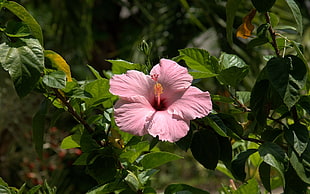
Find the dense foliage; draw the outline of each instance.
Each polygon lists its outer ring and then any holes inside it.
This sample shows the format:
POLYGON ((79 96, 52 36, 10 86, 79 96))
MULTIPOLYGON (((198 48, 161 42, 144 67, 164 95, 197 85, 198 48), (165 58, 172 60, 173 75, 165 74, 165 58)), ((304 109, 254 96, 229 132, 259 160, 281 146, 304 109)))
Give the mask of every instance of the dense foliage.
MULTIPOLYGON (((78 158, 74 161, 74 165, 84 166, 86 171, 96 182, 97 186, 90 189, 87 193, 157 193, 151 183, 151 179, 158 171, 158 167, 169 162, 177 162, 182 156, 169 152, 160 150, 158 146, 159 138, 148 135, 137 136, 121 131, 115 123, 113 107, 118 97, 111 94, 109 81, 113 75, 125 73, 129 70, 136 70, 148 74, 160 58, 170 55, 171 59, 187 68, 194 81, 194 85, 202 90, 210 90, 213 106, 213 110, 208 116, 190 121, 190 130, 187 135, 175 143, 180 150, 191 151, 193 157, 207 169, 218 170, 224 173, 232 179, 231 187, 223 185, 220 193, 260 193, 259 182, 269 192, 281 185, 285 193, 306 193, 310 184, 310 150, 309 135, 310 117, 309 66, 305 48, 301 42, 307 21, 303 21, 302 11, 295 0, 276 1, 256 0, 246 1, 243 5, 241 0, 213 1, 214 9, 200 1, 192 2, 192 7, 208 7, 210 12, 206 20, 203 9, 192 9, 187 1, 174 2, 166 7, 178 13, 185 12, 190 20, 182 20, 183 15, 172 19, 171 11, 161 15, 167 23, 175 23, 174 30, 189 31, 196 34, 198 30, 209 32, 205 26, 212 27, 221 45, 213 50, 198 48, 177 40, 187 40, 186 33, 168 42, 170 29, 159 29, 155 16, 147 14, 147 9, 141 9, 146 5, 136 2, 138 6, 152 23, 144 29, 147 35, 139 43, 140 58, 136 54, 132 54, 132 62, 119 59, 107 59, 112 68, 100 71, 91 66, 87 66, 93 75, 93 79, 78 79, 74 77, 66 60, 58 53, 45 47, 41 27, 31 14, 20 4, 13 1, 0 0, 1 26, 0 63, 2 67, 10 76, 19 97, 23 98, 31 93, 42 94, 44 98, 32 121, 32 134, 36 152, 42 159, 44 139, 49 111, 58 111, 54 119, 58 119, 58 114, 69 113, 78 123, 72 127, 69 135, 62 139, 61 148, 81 150, 78 158), (295 23, 281 23, 281 14, 277 14, 281 6, 288 10, 295 23), (177 50, 164 49, 166 44, 175 42, 178 46, 177 50), (189 24, 181 21, 189 21, 197 28, 193 29, 186 28, 189 24), (249 13, 239 12, 242 6, 251 11, 249 13), (247 183, 235 188, 236 181, 247 183), (182 11, 172 9, 175 3, 182 11), (224 7, 226 15, 222 16, 224 7), (162 38, 164 32, 169 33, 162 38)), ((25 185, 18 189, 11 187, 0 178, 0 193, 56 193, 56 189, 51 187, 45 182, 28 190, 25 185)), ((192 193, 209 193, 207 191, 184 184, 171 184, 164 188, 164 193, 168 194, 182 191, 192 193)), ((84 41, 80 46, 87 56, 86 44, 92 42, 84 41)), ((87 1, 89 7, 93 1, 87 1)), ((128 45, 122 45, 126 51, 128 45)))

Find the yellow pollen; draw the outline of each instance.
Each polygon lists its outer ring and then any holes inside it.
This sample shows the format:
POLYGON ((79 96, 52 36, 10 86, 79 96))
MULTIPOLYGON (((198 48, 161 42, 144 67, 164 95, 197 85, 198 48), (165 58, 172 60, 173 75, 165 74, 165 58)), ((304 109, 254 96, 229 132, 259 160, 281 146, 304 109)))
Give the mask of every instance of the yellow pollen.
POLYGON ((161 84, 157 82, 156 82, 154 86, 154 91, 155 95, 157 98, 157 104, 159 107, 160 103, 160 96, 163 92, 163 88, 161 84))

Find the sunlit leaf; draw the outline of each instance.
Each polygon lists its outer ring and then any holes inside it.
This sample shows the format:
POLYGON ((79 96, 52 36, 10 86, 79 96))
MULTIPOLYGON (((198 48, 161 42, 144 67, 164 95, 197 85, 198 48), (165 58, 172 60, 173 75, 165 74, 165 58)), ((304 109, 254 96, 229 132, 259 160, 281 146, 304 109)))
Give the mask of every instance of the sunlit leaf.
POLYGON ((179 50, 180 56, 179 60, 182 59, 186 62, 186 65, 193 70, 189 72, 195 79, 213 77, 217 75, 218 69, 218 63, 217 59, 209 54, 206 50, 195 48, 185 48, 187 49, 183 49, 179 50))
POLYGON ((62 148, 60 149, 68 149, 80 147, 80 143, 81 135, 76 133, 76 134, 71 135, 66 137, 63 139, 60 147, 62 148))
POLYGON ((67 79, 68 82, 71 82, 72 80, 71 74, 70 67, 64 59, 57 53, 51 50, 44 50, 44 56, 50 60, 52 64, 52 66, 56 68, 57 70, 61 70, 61 71, 65 72, 67 79))
POLYGON ((246 194, 251 193, 255 194, 260 192, 258 183, 256 179, 254 178, 253 178, 249 180, 244 184, 242 185, 233 193, 236 194, 246 194))
POLYGON ((236 32, 236 36, 241 38, 246 39, 251 36, 252 32, 254 29, 254 25, 251 23, 256 13, 256 11, 255 9, 251 9, 253 10, 247 15, 243 18, 243 22, 238 28, 236 32))
POLYGON ((119 74, 126 73, 126 71, 131 70, 142 70, 142 65, 134 63, 129 62, 124 60, 105 60, 111 63, 112 65, 112 72, 115 74, 119 74))
POLYGON ((36 39, 27 38, 22 38, 17 41, 10 43, 4 43, 0 44, 0 63, 5 70, 8 71, 14 83, 15 88, 17 93, 20 97, 24 97, 34 88, 40 77, 43 72, 44 66, 43 49, 40 44, 36 39))

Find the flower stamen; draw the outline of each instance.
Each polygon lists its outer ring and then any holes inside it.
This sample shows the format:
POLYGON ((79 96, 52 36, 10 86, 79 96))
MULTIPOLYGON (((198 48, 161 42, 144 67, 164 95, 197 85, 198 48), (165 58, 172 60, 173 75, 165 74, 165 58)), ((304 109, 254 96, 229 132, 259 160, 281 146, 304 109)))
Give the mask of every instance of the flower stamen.
POLYGON ((151 78, 155 81, 154 90, 155 95, 156 99, 157 103, 156 101, 158 107, 160 107, 160 100, 161 102, 160 96, 163 92, 163 88, 161 84, 158 81, 159 74, 154 74, 150 76, 152 77, 151 78))

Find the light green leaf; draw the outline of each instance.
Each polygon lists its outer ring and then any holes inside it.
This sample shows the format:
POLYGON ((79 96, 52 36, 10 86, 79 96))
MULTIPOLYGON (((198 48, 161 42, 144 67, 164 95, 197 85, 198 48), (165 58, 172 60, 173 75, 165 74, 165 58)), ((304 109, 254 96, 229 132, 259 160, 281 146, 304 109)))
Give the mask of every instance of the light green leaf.
POLYGON ((35 145, 35 149, 39 156, 42 157, 43 145, 44 134, 45 128, 45 121, 48 108, 48 100, 46 99, 41 103, 40 108, 36 114, 34 116, 32 122, 32 132, 33 140, 35 145))
POLYGON ((43 73, 44 65, 43 49, 39 43, 36 39, 27 38, 22 38, 13 43, 4 43, 0 44, 0 63, 4 69, 4 70, 8 71, 14 83, 15 88, 18 95, 22 97, 26 96, 34 87, 38 81, 42 73, 43 73))
POLYGON ((80 147, 80 144, 81 134, 77 134, 78 133, 68 136, 62 140, 61 147, 60 145, 61 149, 68 149, 80 147))
POLYGON ((142 152, 150 150, 149 149, 149 143, 146 141, 142 141, 135 145, 128 146, 127 145, 125 150, 120 156, 120 158, 129 160, 127 161, 131 163, 132 163, 140 156, 142 152))
POLYGON ((183 59, 186 63, 189 68, 193 70, 189 72, 195 79, 213 77, 217 75, 218 67, 218 63, 217 59, 209 54, 206 50, 195 48, 185 48, 187 49, 183 49, 179 50, 180 57, 177 59, 179 60, 183 59))
POLYGON ((124 73, 129 70, 142 70, 142 65, 133 63, 123 60, 105 60, 107 61, 111 63, 112 63, 112 72, 115 74, 120 74, 124 73))
POLYGON ((236 194, 247 194, 251 193, 256 194, 260 192, 258 183, 255 178, 253 178, 249 180, 244 184, 242 185, 233 193, 236 194))
POLYGON ((32 33, 33 37, 37 39, 40 43, 42 46, 43 44, 43 36, 41 27, 28 11, 22 6, 19 4, 13 1, 6 1, 1 5, 6 8, 10 11, 15 15, 29 27, 32 33))
MULTIPOLYGON (((109 91, 109 81, 106 79, 96 79, 98 80, 90 81, 90 82, 85 84, 84 86, 84 90, 92 96, 92 98, 86 99, 84 99, 86 103, 87 106, 96 106, 107 101, 113 96, 109 91)), ((112 106, 112 102, 110 102, 111 107, 112 106)))
POLYGON ((297 24, 297 30, 300 34, 301 36, 303 32, 303 27, 302 16, 300 10, 298 6, 294 0, 285 0, 285 1, 288 5, 292 12, 295 20, 297 24))
POLYGON ((62 89, 65 88, 66 84, 66 76, 65 72, 61 71, 56 71, 52 72, 43 76, 43 83, 49 87, 54 88, 62 89))
POLYGON ((170 162, 179 159, 184 158, 178 155, 167 152, 153 152, 151 153, 145 154, 140 161, 140 162, 144 169, 148 169, 157 167, 162 165, 168 162, 170 162))
POLYGON ((137 192, 142 186, 138 179, 136 175, 130 171, 127 170, 128 173, 126 177, 125 176, 125 180, 134 191, 137 192))
POLYGON ((242 1, 240 0, 228 0, 226 4, 226 36, 229 44, 232 45, 233 43, 233 27, 234 19, 240 3, 242 1))

